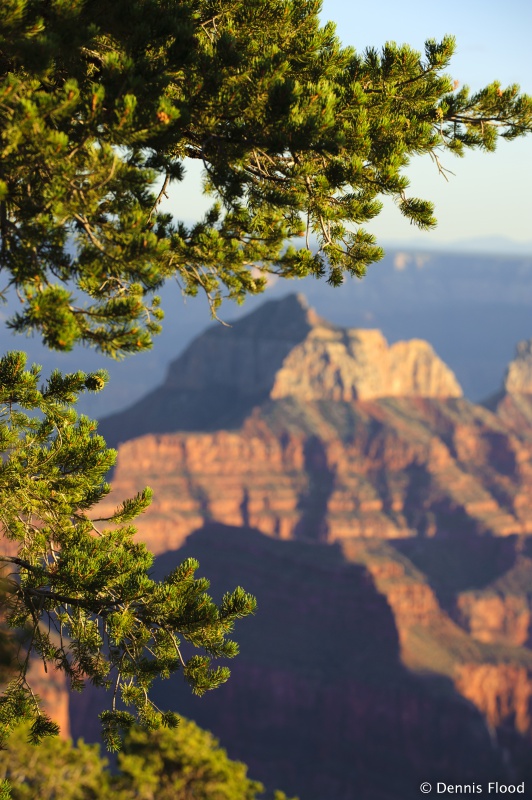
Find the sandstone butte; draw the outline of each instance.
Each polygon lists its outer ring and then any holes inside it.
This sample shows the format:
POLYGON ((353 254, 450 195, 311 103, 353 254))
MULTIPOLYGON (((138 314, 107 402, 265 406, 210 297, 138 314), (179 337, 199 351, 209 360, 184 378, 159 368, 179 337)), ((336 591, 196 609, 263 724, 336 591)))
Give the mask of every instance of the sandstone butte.
MULTIPOLYGON (((154 504, 139 520, 139 535, 158 556, 156 570, 164 574, 187 555, 196 555, 216 594, 239 583, 258 595, 260 612, 237 633, 242 649, 228 684, 198 701, 178 682, 160 688, 160 704, 173 706, 215 732, 232 755, 249 763, 252 775, 307 800, 405 800, 423 780, 453 783, 532 780, 532 344, 521 343, 501 391, 483 406, 465 400, 453 373, 422 340, 388 344, 378 330, 342 329, 318 317, 299 295, 268 302, 227 329, 214 324, 171 364, 164 384, 130 408, 101 422, 100 430, 110 444, 119 446, 108 509, 148 484, 155 490, 154 504)), ((106 700, 95 693, 70 698, 70 723, 73 735, 97 736, 87 716, 106 700)))

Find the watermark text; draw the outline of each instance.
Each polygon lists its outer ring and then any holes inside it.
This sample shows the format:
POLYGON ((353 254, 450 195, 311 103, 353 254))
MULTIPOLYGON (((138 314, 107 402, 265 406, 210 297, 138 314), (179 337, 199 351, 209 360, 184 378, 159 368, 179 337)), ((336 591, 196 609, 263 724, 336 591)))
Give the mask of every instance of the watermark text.
POLYGON ((495 795, 524 795, 525 791, 525 786, 524 782, 517 784, 510 784, 500 783, 495 781, 484 784, 477 783, 457 784, 448 784, 444 782, 437 782, 435 785, 428 782, 423 782, 420 786, 420 790, 422 794, 450 794, 454 795, 475 794, 480 794, 484 792, 495 795))

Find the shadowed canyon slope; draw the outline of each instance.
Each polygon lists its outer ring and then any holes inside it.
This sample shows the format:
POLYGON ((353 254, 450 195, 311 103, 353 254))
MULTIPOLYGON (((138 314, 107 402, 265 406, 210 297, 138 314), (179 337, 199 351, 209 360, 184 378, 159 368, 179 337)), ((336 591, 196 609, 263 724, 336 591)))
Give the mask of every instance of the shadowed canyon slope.
MULTIPOLYGON (((201 699, 191 698, 179 680, 158 689, 160 705, 172 705, 216 733, 231 755, 249 762, 252 775, 307 800, 402 800, 417 793, 420 781, 472 782, 532 780, 532 392, 530 347, 523 343, 508 370, 505 387, 488 408, 466 401, 453 374, 425 342, 416 340, 388 345, 378 330, 340 329, 319 318, 298 296, 265 305, 230 328, 214 326, 196 340, 170 368, 165 384, 128 410, 102 422, 101 432, 120 445, 108 509, 148 484, 155 490, 154 504, 139 520, 140 535, 158 555, 156 571, 167 574, 185 556, 197 556, 217 595, 239 583, 259 597, 259 612, 236 630, 241 649, 229 684, 201 699)), ((71 726, 74 736, 89 733, 84 696, 71 699, 71 726)))

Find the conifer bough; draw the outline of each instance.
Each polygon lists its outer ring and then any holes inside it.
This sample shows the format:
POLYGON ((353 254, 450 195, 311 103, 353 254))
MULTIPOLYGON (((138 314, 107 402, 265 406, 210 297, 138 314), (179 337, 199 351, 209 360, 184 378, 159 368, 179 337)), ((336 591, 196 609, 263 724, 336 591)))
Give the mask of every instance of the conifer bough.
POLYGON ((9 323, 16 331, 36 331, 50 348, 68 350, 81 341, 115 357, 149 348, 163 316, 155 293, 168 278, 176 278, 186 295, 206 291, 214 313, 224 296, 240 300, 263 289, 268 272, 284 277, 325 276, 333 284, 341 283, 345 273, 360 276, 383 252, 361 226, 381 211, 380 196, 391 196, 407 219, 423 229, 435 226, 432 203, 409 195, 404 169, 412 155, 429 154, 441 169, 441 155, 448 151, 461 155, 470 148, 494 149, 498 134, 509 140, 532 130, 532 101, 513 86, 504 89, 496 82, 472 95, 466 86, 458 90, 445 72, 454 50, 453 37, 427 42, 423 56, 405 45, 387 44, 380 53, 371 48, 360 54, 340 44, 333 24, 320 25, 317 0, 115 0, 111 5, 100 0, 3 0, 0 9, 0 267, 6 287, 16 287, 22 306, 9 323), (188 227, 160 209, 169 185, 183 178, 186 159, 200 159, 204 168, 204 187, 214 200, 204 219, 188 227), (287 239, 307 235, 304 248, 286 247, 287 239), (318 239, 318 253, 308 247, 310 234, 318 239))
POLYGON ((0 451, 5 455, 0 467, 0 525, 5 539, 13 541, 17 555, 0 555, 0 566, 13 568, 3 572, 2 591, 7 601, 5 619, 11 627, 26 632, 18 673, 0 700, 0 746, 12 727, 25 718, 33 720, 32 736, 35 741, 59 729, 40 708, 26 677, 32 651, 47 665, 65 672, 74 690, 82 688, 85 680, 112 690, 111 708, 101 715, 106 742, 110 750, 119 749, 119 730, 128 728, 137 719, 147 727, 178 724, 174 714, 157 710, 147 696, 153 680, 181 671, 195 693, 200 695, 228 680, 228 667, 211 668, 210 657, 235 657, 239 647, 227 637, 237 619, 253 612, 256 600, 239 588, 224 597, 218 607, 206 593, 209 581, 193 577, 199 564, 190 558, 159 583, 148 576, 154 559, 143 543, 134 542, 135 528, 128 523, 149 505, 152 493, 147 489, 132 500, 125 500, 111 517, 100 519, 94 506, 111 490, 104 478, 117 456, 96 433, 96 424, 71 409, 81 390, 97 391, 106 383, 106 373, 62 375, 55 371, 42 389, 38 389, 39 367, 25 371, 25 353, 11 353, 0 359, 0 451), (202 655, 183 656, 181 641, 202 649, 202 655))

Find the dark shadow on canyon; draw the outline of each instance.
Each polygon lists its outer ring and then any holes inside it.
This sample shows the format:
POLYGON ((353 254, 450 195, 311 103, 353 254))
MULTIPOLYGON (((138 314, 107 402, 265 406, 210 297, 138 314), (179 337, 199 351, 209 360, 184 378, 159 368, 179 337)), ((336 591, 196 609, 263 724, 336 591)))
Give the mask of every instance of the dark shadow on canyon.
POLYGON ((164 707, 171 706, 218 735, 231 756, 249 763, 250 772, 271 788, 277 786, 306 800, 351 800, 359 796, 369 800, 403 800, 417 793, 420 780, 463 782, 507 779, 510 773, 479 712, 455 690, 448 677, 413 674, 401 664, 398 634, 390 607, 364 566, 347 562, 339 546, 297 541, 279 542, 254 530, 211 524, 189 537, 184 547, 159 557, 154 570, 160 578, 189 555, 199 559, 202 574, 211 579, 211 592, 218 601, 223 593, 239 584, 259 598, 257 615, 238 624, 235 633, 241 652, 233 664, 230 682, 202 698, 193 697, 181 678, 157 685, 154 699, 164 707))
MULTIPOLYGON (((417 794, 421 780, 457 783, 508 780, 511 772, 478 711, 456 692, 450 680, 442 676, 413 674, 401 664, 398 634, 391 610, 364 565, 349 563, 338 546, 296 541, 277 541, 249 528, 233 528, 214 523, 191 535, 183 547, 158 558, 153 572, 159 579, 190 555, 200 560, 200 574, 210 578, 212 596, 219 601, 223 593, 239 584, 259 598, 257 615, 238 624, 234 633, 242 651, 233 664, 230 682, 201 698, 194 697, 180 676, 155 686, 154 700, 163 708, 171 707, 215 733, 232 757, 248 763, 251 774, 271 788, 278 787, 305 800, 401 800, 417 794)), ((93 719, 101 696, 82 694, 72 698, 72 728, 74 737, 98 738, 87 730, 88 714, 93 719)))

